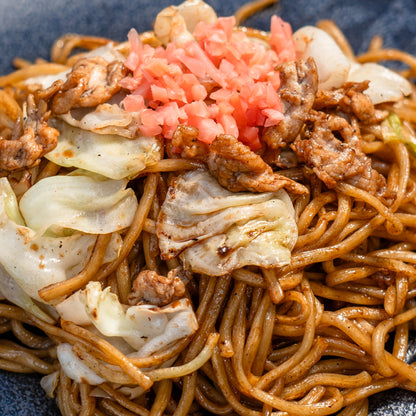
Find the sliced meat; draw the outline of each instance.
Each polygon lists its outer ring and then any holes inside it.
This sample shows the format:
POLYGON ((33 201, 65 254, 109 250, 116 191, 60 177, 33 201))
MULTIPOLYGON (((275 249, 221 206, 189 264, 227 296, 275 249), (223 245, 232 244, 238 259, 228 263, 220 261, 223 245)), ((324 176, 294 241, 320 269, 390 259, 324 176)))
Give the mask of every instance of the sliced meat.
POLYGON ((207 163, 211 174, 216 177, 219 183, 224 187, 233 192, 243 191, 260 192, 273 192, 283 188, 292 193, 297 194, 302 194, 308 192, 307 188, 301 184, 279 174, 274 172, 270 166, 259 156, 233 136, 229 135, 219 135, 210 146, 207 163))
POLYGON ((0 139, 0 169, 10 172, 13 171, 33 167, 39 164, 42 156, 56 147, 59 131, 54 128, 50 127, 47 123, 50 113, 44 100, 40 100, 37 107, 33 95, 29 95, 26 104, 26 116, 24 113, 24 118, 23 127, 20 120, 17 121, 10 140, 0 139))
POLYGON ((266 128, 263 133, 262 139, 270 149, 282 148, 295 139, 301 130, 305 121, 308 117, 314 102, 318 86, 318 76, 316 66, 312 57, 305 61, 301 60, 282 63, 278 68, 280 72, 281 82, 281 86, 279 90, 279 95, 283 105, 284 115, 284 119, 275 126, 266 128))
POLYGON ((371 161, 360 149, 358 144, 361 140, 359 136, 359 130, 357 124, 353 127, 342 117, 331 115, 321 112, 314 112, 314 116, 307 125, 303 139, 298 137, 291 146, 301 161, 312 167, 313 171, 322 182, 329 188, 333 188, 340 182, 345 182, 377 195, 384 196, 386 189, 386 183, 385 178, 372 168, 371 161))
POLYGON ((53 98, 52 103, 52 109, 55 114, 63 114, 68 112, 71 108, 84 107, 93 107, 108 101, 113 95, 117 93, 120 89, 119 81, 126 76, 127 72, 122 62, 116 61, 110 63, 103 58, 98 57, 84 58, 77 61, 67 79, 53 98))
POLYGON ((299 162, 296 154, 288 147, 283 149, 267 149, 260 155, 266 163, 272 166, 275 166, 282 169, 288 169, 297 167, 299 162))
POLYGON ((198 159, 207 162, 210 172, 218 181, 225 188, 233 192, 245 191, 258 192, 267 192, 276 191, 283 188, 295 194, 300 194, 308 192, 307 188, 300 184, 288 178, 273 172, 272 168, 259 156, 233 136, 229 135, 219 135, 210 146, 197 140, 198 132, 196 128, 189 126, 178 126, 172 138, 172 146, 179 149, 181 157, 187 158, 198 159))
POLYGON ((205 143, 198 140, 198 129, 194 127, 190 126, 183 125, 179 125, 176 129, 173 135, 172 140, 172 146, 179 149, 181 157, 185 158, 205 160, 208 153, 208 145, 205 143))
POLYGON ((313 107, 314 109, 319 110, 325 109, 327 111, 340 112, 347 115, 353 115, 361 122, 367 124, 379 124, 388 115, 388 111, 376 110, 370 98, 363 93, 368 87, 369 81, 363 81, 365 82, 355 83, 349 82, 344 84, 341 88, 333 90, 322 90, 318 91, 313 107))
POLYGON ((167 277, 160 275, 153 271, 145 270, 140 272, 134 281, 132 287, 133 291, 129 296, 129 303, 132 305, 140 303, 146 303, 159 306, 163 306, 168 304, 183 297, 185 293, 185 286, 183 282, 177 274, 176 269, 174 269, 169 272, 167 277))

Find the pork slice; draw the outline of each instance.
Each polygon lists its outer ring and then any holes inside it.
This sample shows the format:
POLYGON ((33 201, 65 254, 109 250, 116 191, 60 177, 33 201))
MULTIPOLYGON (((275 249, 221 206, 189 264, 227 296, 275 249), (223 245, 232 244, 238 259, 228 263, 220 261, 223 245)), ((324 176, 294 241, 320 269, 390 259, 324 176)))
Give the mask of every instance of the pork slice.
POLYGON ((262 139, 270 149, 282 148, 295 140, 309 116, 309 114, 314 102, 318 87, 318 76, 316 67, 313 58, 309 58, 305 61, 303 60, 281 63, 278 68, 280 72, 281 82, 281 86, 279 90, 279 94, 284 110, 284 119, 275 126, 267 127, 263 133, 262 139))

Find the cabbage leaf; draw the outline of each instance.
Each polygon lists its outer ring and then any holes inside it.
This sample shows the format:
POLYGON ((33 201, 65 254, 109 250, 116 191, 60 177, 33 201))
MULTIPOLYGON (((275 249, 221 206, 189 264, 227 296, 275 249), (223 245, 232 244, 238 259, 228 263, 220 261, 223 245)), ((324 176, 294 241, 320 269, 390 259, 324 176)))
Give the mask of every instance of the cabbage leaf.
POLYGON ((0 263, 0 291, 4 298, 28 312, 32 314, 46 322, 53 324, 55 321, 51 316, 40 308, 33 300, 17 283, 7 272, 0 263))
POLYGON ((195 315, 188 299, 182 299, 164 307, 158 307, 150 305, 139 305, 129 306, 121 304, 115 294, 110 292, 109 286, 102 291, 100 282, 89 282, 85 289, 78 291, 57 305, 56 309, 62 318, 73 322, 79 325, 93 324, 105 337, 122 337, 136 351, 135 356, 149 356, 162 349, 177 340, 194 333, 198 327, 195 315))
POLYGON ((55 120, 53 124, 60 132, 57 146, 50 152, 45 155, 47 159, 61 166, 68 167, 77 167, 89 171, 97 173, 112 179, 133 178, 147 166, 154 164, 160 159, 160 144, 158 140, 153 137, 140 137, 133 139, 129 139, 113 134, 100 134, 72 126, 60 120, 55 120))
POLYGON ((66 376, 79 383, 87 383, 90 385, 97 385, 101 384, 106 381, 106 380, 99 376, 85 364, 76 356, 72 350, 72 346, 68 343, 60 343, 57 348, 57 356, 61 366, 66 376))
POLYGON ((22 218, 17 210, 17 200, 7 178, 0 178, 0 262, 7 272, 28 295, 37 300, 42 301, 38 295, 38 290, 50 284, 62 281, 75 275, 83 269, 90 256, 96 240, 96 235, 76 233, 72 235, 63 237, 47 237, 40 236, 30 228, 14 221, 15 218, 22 218))
POLYGON ((85 109, 76 109, 60 116, 60 119, 64 121, 69 125, 100 134, 112 134, 131 139, 135 138, 139 123, 139 114, 125 111, 117 104, 104 103, 97 106, 93 111, 85 112, 85 109))
POLYGON ((27 190, 21 198, 19 205, 22 214, 28 226, 41 235, 50 229, 57 233, 66 228, 92 234, 106 234, 122 230, 130 225, 138 205, 136 197, 132 189, 126 189, 127 180, 114 180, 96 175, 86 175, 81 171, 76 171, 76 174, 63 176, 55 176, 43 179, 27 190))
POLYGON ((291 251, 297 239, 297 230, 292 203, 287 193, 282 190, 277 192, 256 194, 247 192, 233 193, 221 187, 213 176, 204 170, 196 170, 184 174, 176 179, 163 204, 157 223, 157 233, 163 258, 170 259, 179 255, 186 268, 198 273, 220 276, 247 265, 267 267, 281 266, 290 263, 291 251))

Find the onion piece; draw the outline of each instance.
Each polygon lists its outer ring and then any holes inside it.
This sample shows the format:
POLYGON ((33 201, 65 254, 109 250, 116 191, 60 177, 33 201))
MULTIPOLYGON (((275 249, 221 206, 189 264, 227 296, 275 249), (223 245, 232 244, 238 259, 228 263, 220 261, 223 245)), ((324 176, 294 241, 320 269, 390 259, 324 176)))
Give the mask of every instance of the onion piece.
POLYGON ((350 71, 348 75, 347 81, 354 82, 361 82, 366 80, 370 81, 369 86, 364 92, 371 100, 375 104, 386 102, 397 101, 401 100, 405 96, 410 95, 412 90, 411 84, 403 77, 397 73, 381 65, 370 62, 365 64, 352 63, 350 71))
POLYGON ((178 45, 183 45, 190 41, 194 40, 192 33, 198 22, 215 23, 217 16, 213 8, 201 0, 188 0, 177 6, 170 6, 160 11, 155 19, 154 30, 156 37, 166 46, 169 42, 173 42, 178 45))
POLYGON ((347 79, 350 70, 351 64, 350 60, 346 57, 333 38, 321 29, 311 26, 305 26, 296 31, 293 35, 296 46, 297 56, 302 59, 310 57, 314 58, 318 71, 319 89, 328 89, 340 87, 347 79))
POLYGON ((45 376, 41 378, 40 383, 41 386, 45 392, 47 397, 52 398, 56 397, 55 396, 55 391, 58 385, 59 381, 59 371, 56 371, 52 373, 45 376))

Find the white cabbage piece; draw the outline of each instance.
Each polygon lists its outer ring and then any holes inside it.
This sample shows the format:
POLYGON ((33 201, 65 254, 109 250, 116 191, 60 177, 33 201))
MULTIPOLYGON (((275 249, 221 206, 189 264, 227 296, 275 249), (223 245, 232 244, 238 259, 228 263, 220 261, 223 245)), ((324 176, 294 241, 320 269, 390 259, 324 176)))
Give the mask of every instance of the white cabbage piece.
POLYGON ((247 265, 255 265, 265 267, 281 266, 290 263, 291 253, 297 239, 297 230, 292 202, 286 192, 282 190, 277 192, 256 194, 247 192, 233 193, 221 187, 216 180, 205 170, 194 170, 186 173, 176 179, 163 204, 157 223, 157 231, 162 257, 168 259, 180 255, 185 267, 199 273, 220 276, 247 265))
POLYGON ((102 263, 104 264, 109 263, 117 259, 119 255, 123 242, 121 235, 117 232, 113 232, 111 236, 110 242, 108 243, 104 257, 102 263))
POLYGON ((132 189, 126 189, 128 180, 113 180, 97 175, 90 175, 82 171, 76 171, 69 175, 61 175, 45 178, 39 181, 28 190, 22 197, 19 204, 20 209, 28 227, 36 231, 41 235, 50 229, 58 233, 63 229, 67 228, 91 234, 107 234, 122 230, 130 225, 138 205, 137 199, 132 189))
POLYGON ((412 87, 410 82, 396 72, 381 65, 369 62, 364 64, 352 63, 351 69, 348 76, 347 81, 356 82, 361 82, 370 79, 369 86, 364 92, 371 100, 375 104, 393 101, 393 102, 401 100, 405 96, 411 95, 412 87))
POLYGON ((85 290, 78 290, 59 303, 54 306, 56 310, 62 319, 69 321, 81 326, 87 326, 91 324, 90 318, 86 311, 85 306, 85 290))
POLYGON ((139 123, 139 114, 125 111, 117 104, 104 103, 104 104, 99 105, 92 111, 85 112, 85 109, 76 109, 60 116, 60 118, 70 125, 75 127, 101 134, 113 134, 132 139, 137 136, 137 130, 139 123))
POLYGON ((8 273, 28 295, 37 300, 42 301, 38 295, 38 291, 42 288, 53 283, 63 281, 79 273, 86 265, 96 240, 96 235, 76 233, 70 236, 52 237, 42 237, 28 227, 14 221, 15 218, 21 218, 19 212, 11 212, 17 209, 17 200, 7 178, 0 178, 0 263, 8 273))
POLYGON ((61 366, 66 376, 79 383, 87 383, 91 385, 97 385, 102 384, 106 380, 98 375, 85 364, 76 356, 72 350, 72 346, 67 343, 60 343, 57 348, 57 356, 61 366))
POLYGON ((52 324, 56 321, 52 317, 38 306, 33 300, 17 283, 9 274, 0 263, 0 290, 5 299, 18 306, 37 317, 51 324, 52 324))
POLYGON ((182 299, 164 307, 158 307, 151 305, 136 305, 132 306, 122 305, 115 294, 110 292, 109 286, 102 291, 100 282, 89 282, 85 289, 78 291, 57 305, 56 309, 62 318, 84 326, 92 324, 106 337, 122 337, 136 351, 135 356, 148 356, 160 350, 175 341, 192 334, 198 329, 197 321, 188 299, 182 299))
POLYGON ((68 167, 77 167, 88 171, 97 173, 112 179, 119 180, 125 178, 133 178, 147 166, 154 164, 160 159, 160 143, 156 138, 143 136, 133 139, 129 139, 113 134, 100 134, 72 126, 60 120, 54 120, 53 126, 59 130, 60 134, 56 148, 45 155, 47 159, 61 166, 68 167))
POLYGON ((346 82, 355 82, 370 81, 369 86, 364 92, 371 100, 375 105, 384 102, 395 102, 410 94, 412 90, 411 84, 403 77, 397 73, 381 65, 374 63, 367 63, 361 64, 348 59, 332 37, 323 30, 312 26, 305 26, 296 31, 293 36, 295 41, 298 57, 304 59, 308 57, 313 57, 317 66, 319 83, 319 89, 328 89, 341 87, 346 82))
POLYGON ((350 60, 347 58, 331 36, 321 29, 311 26, 306 26, 297 30, 293 35, 296 46, 297 54, 299 58, 305 59, 309 57, 313 57, 317 66, 319 85, 319 89, 328 89, 340 87, 347 79, 351 64, 350 60))
POLYGON ((55 310, 61 318, 75 323, 78 325, 87 327, 90 331, 104 339, 115 347, 124 354, 127 355, 137 351, 129 345, 122 337, 108 337, 104 335, 93 325, 90 317, 86 310, 85 303, 85 290, 78 290, 71 295, 54 306, 55 310))

